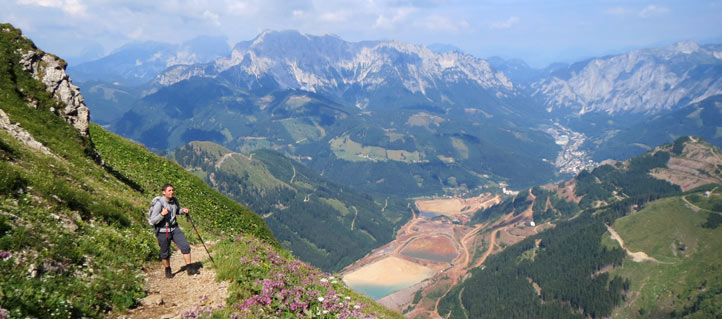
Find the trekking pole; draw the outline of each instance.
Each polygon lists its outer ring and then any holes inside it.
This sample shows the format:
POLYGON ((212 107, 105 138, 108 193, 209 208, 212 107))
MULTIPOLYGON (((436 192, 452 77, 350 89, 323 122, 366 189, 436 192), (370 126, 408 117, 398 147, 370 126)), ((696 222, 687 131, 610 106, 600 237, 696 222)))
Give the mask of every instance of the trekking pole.
POLYGON ((192 226, 199 238, 203 245, 203 246, 207 253, 212 263, 215 265, 214 261, 205 244, 197 229, 192 220, 189 213, 186 213, 186 217, 189 222, 190 222, 192 226))

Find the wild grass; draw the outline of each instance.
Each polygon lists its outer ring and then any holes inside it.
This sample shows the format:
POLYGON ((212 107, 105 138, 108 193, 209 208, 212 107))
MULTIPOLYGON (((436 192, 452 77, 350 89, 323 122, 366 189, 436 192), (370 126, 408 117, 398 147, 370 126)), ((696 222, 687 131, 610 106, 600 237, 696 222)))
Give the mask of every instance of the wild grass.
POLYGON ((650 318, 671 316, 673 312, 681 313, 686 306, 691 306, 706 290, 719 288, 722 277, 722 243, 719 239, 722 234, 722 227, 710 229, 702 227, 711 212, 695 211, 685 205, 681 197, 672 197, 650 203, 641 211, 617 220, 613 226, 623 239, 626 247, 632 251, 643 251, 660 262, 648 262, 636 263, 627 258, 622 266, 612 271, 612 274, 631 279, 632 286, 627 305, 616 312, 614 317, 625 318, 650 318))

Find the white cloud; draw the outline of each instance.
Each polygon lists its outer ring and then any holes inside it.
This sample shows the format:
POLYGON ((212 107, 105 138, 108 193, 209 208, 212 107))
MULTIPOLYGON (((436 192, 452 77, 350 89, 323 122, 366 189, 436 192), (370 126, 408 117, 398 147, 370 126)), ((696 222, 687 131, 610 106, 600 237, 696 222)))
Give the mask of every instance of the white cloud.
POLYGON ((56 8, 60 9, 68 14, 76 16, 85 14, 86 10, 86 6, 79 0, 17 0, 17 4, 32 6, 37 6, 51 8, 56 8))
POLYGON ((302 10, 293 10, 292 12, 292 16, 295 17, 300 17, 304 15, 304 11, 302 10))
POLYGON ((319 17, 320 21, 333 22, 342 22, 347 21, 350 15, 349 12, 345 11, 336 11, 334 12, 328 12, 322 13, 319 17))
POLYGON ((490 26, 491 29, 510 29, 513 25, 517 24, 520 20, 517 16, 513 16, 506 19, 508 20, 502 21, 492 22, 490 26))
POLYGON ((128 34, 128 37, 135 40, 141 40, 146 38, 143 28, 139 27, 136 27, 132 32, 128 34))
POLYGON ((203 13, 203 17, 208 20, 212 22, 215 25, 220 27, 221 26, 220 19, 219 15, 208 10, 205 10, 203 13))
POLYGON ((373 27, 381 29, 394 29, 397 24, 405 21, 408 16, 416 10, 415 8, 411 7, 401 7, 393 9, 395 11, 391 13, 389 18, 387 14, 383 13, 378 16, 373 27))
POLYGON ((463 19, 456 21, 443 16, 437 15, 431 15, 424 20, 421 25, 425 28, 432 31, 457 32, 462 29, 470 27, 467 21, 463 19))
POLYGON ((649 5, 643 9, 639 12, 639 16, 643 18, 647 18, 650 17, 663 15, 671 11, 669 10, 671 9, 664 7, 659 7, 655 5, 649 5))

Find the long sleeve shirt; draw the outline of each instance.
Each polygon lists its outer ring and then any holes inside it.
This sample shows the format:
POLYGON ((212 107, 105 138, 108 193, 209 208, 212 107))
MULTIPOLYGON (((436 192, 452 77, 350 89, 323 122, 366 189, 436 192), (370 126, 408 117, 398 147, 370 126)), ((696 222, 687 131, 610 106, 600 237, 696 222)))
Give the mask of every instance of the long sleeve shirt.
POLYGON ((155 204, 152 209, 152 212, 150 218, 150 222, 154 224, 159 230, 161 232, 171 231, 177 227, 176 217, 180 214, 183 209, 179 204, 177 198, 173 197, 171 200, 167 200, 165 197, 161 197, 155 204), (160 213, 164 207, 168 209, 168 214, 164 216, 160 213), (165 222, 162 221, 165 219, 165 222))

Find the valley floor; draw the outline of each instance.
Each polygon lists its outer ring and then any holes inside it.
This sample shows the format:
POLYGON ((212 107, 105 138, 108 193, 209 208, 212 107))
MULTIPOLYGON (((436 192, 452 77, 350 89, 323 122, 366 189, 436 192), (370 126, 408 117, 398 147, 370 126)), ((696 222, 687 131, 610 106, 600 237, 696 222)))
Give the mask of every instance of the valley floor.
MULTIPOLYGON (((408 283, 407 287, 376 300, 381 304, 404 313, 407 318, 438 318, 438 302, 455 284, 464 279, 470 269, 482 265, 488 256, 527 237, 552 226, 548 224, 530 226, 533 217, 531 207, 527 210, 515 216, 510 214, 493 223, 470 226, 453 222, 462 212, 451 212, 447 207, 437 211, 447 217, 428 218, 421 214, 416 215, 398 231, 395 240, 373 251, 362 259, 344 269, 342 276, 352 287, 359 273, 365 273, 374 269, 388 273, 405 272, 409 262, 433 271, 431 277, 408 283), (433 258, 415 258, 405 254, 416 240, 438 240, 442 237, 450 239, 456 251, 456 256, 450 261, 433 260, 433 258), (384 270, 379 270, 382 263, 384 270)), ((416 204, 418 208, 423 207, 428 212, 430 207, 438 208, 450 203, 462 210, 467 205, 458 205, 456 200, 440 199, 436 202, 427 200, 416 204)), ((487 195, 484 199, 477 198, 473 201, 483 203, 485 208, 501 201, 498 196, 487 195)), ((442 250, 436 245, 429 245, 427 253, 432 256, 442 250)), ((385 285, 390 283, 377 280, 376 285, 385 285)), ((368 279, 376 277, 366 273, 368 279)))

